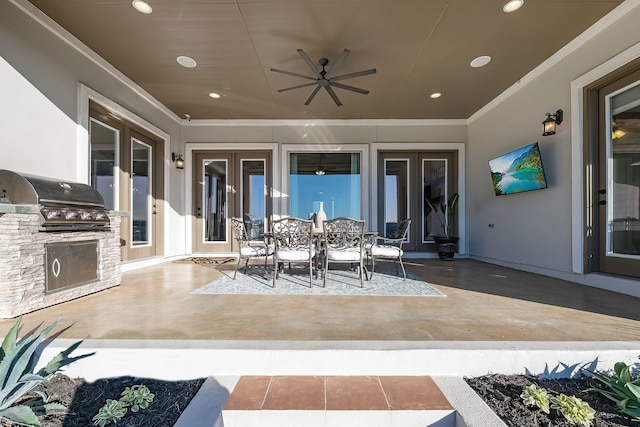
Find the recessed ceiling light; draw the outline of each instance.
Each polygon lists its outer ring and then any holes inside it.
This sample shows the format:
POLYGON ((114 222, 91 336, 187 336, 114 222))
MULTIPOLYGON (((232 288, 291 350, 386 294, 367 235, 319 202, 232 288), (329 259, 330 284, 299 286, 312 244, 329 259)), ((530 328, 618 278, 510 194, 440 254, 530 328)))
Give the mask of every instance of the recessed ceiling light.
POLYGON ((442 94, 438 92, 437 92, 430 94, 430 98, 434 99, 438 98, 442 96, 442 94))
POLYGON ((192 68, 196 67, 197 64, 195 60, 189 57, 185 56, 180 56, 178 57, 177 58, 177 62, 181 65, 187 68, 192 68))
POLYGON ((513 12, 519 9, 523 6, 524 2, 524 0, 512 0, 508 2, 503 6, 503 11, 507 13, 513 12))
POLYGON ((470 66, 476 68, 481 67, 486 65, 491 61, 491 57, 489 56, 480 56, 471 61, 470 66))
POLYGON ((213 92, 209 93, 209 95, 211 98, 217 99, 221 98, 221 95, 217 93, 213 92))
POLYGON ((146 2, 142 0, 133 0, 132 2, 132 6, 138 11, 144 14, 148 14, 152 13, 152 7, 146 2))

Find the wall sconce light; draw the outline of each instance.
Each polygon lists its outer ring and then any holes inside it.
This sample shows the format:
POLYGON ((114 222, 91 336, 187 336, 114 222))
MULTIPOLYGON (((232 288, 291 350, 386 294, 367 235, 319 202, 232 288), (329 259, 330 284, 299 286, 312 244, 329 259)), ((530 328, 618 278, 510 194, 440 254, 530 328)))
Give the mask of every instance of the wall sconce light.
POLYGON ((543 127, 543 132, 542 136, 547 136, 556 134, 556 125, 562 124, 563 118, 563 110, 559 109, 554 113, 546 113, 547 117, 542 123, 543 127))
POLYGON ((177 169, 184 169, 184 161, 182 157, 182 155, 178 155, 174 152, 172 152, 171 156, 172 162, 174 162, 177 169))
POLYGON ((626 135, 626 134, 627 133, 620 129, 614 129, 612 133, 612 139, 617 139, 621 138, 626 135))

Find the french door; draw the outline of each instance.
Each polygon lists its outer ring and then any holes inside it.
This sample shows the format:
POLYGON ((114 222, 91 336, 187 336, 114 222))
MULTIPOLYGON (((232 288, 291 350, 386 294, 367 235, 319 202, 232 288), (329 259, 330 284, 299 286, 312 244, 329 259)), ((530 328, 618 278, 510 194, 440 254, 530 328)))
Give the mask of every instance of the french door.
POLYGON ((159 202, 163 190, 162 143, 159 138, 124 120, 118 119, 101 106, 91 102, 90 107, 90 128, 89 132, 90 146, 90 184, 102 195, 107 209, 128 212, 121 220, 121 258, 125 261, 162 255, 163 237, 159 226, 162 222, 162 206, 159 202))
MULTIPOLYGON (((441 213, 430 212, 425 197, 438 206, 457 190, 456 178, 457 174, 457 153, 451 152, 419 151, 421 152, 389 151, 379 153, 378 168, 378 188, 382 190, 378 200, 378 235, 385 236, 394 232, 399 222, 408 217, 412 220, 403 249, 410 251, 426 252, 435 251, 433 236, 443 233, 447 220, 441 213)), ((457 232, 457 223, 452 226, 453 233, 457 232)))
POLYGON ((598 151, 598 194, 594 198, 597 204, 598 232, 599 271, 607 273, 636 277, 640 277, 640 70, 601 89, 599 94, 600 128, 598 151))
POLYGON ((247 232, 251 238, 260 239, 268 227, 268 220, 272 212, 271 191, 271 153, 262 151, 240 151, 236 152, 220 151, 194 151, 193 156, 193 192, 193 252, 210 252, 227 253, 236 250, 231 233, 231 218, 236 217, 244 221, 247 232))

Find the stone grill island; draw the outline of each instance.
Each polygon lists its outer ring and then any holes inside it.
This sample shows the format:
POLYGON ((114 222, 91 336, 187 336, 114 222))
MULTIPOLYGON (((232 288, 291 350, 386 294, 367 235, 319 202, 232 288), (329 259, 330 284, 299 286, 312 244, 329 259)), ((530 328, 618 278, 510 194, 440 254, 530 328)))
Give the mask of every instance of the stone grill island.
POLYGON ((121 284, 120 234, 121 212, 107 211, 104 207, 101 195, 85 184, 62 182, 45 178, 23 175, 1 170, 0 175, 0 318, 10 318, 116 286, 121 284))

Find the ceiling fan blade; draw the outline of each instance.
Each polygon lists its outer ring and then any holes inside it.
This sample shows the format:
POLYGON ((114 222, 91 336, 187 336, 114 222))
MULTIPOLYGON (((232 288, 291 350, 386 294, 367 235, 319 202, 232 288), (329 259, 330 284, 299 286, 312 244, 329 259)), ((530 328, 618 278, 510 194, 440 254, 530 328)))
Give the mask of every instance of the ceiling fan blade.
POLYGON ((349 54, 351 51, 347 49, 344 49, 344 50, 330 67, 327 71, 327 72, 324 78, 329 79, 331 74, 334 69, 338 69, 339 67, 349 54))
POLYGON ((341 80, 357 77, 376 73, 376 69, 368 69, 370 70, 365 70, 363 71, 345 74, 331 78, 332 81, 341 80))
POLYGON ((352 86, 334 82, 330 82, 330 85, 339 88, 359 93, 367 95, 370 91, 362 89, 352 86))
POLYGON ((271 71, 280 73, 294 76, 306 79, 311 80, 317 81, 317 78, 304 75, 287 71, 271 68, 271 71))
POLYGON ((291 87, 286 88, 282 89, 278 89, 278 92, 282 92, 300 88, 315 85, 318 83, 314 82, 312 83, 308 83, 291 87))
POLYGON ((309 105, 310 103, 319 91, 322 86, 321 85, 317 85, 317 86, 311 94, 304 104, 305 105, 309 105))
POLYGON ((311 69, 313 71, 317 78, 322 78, 322 77, 319 71, 315 65, 311 60, 307 54, 302 50, 304 49, 296 49, 299 54, 311 69))
POLYGON ((327 91, 336 104, 337 106, 341 106, 342 104, 338 98, 336 94, 333 90, 329 85, 326 85, 324 86, 327 91))

